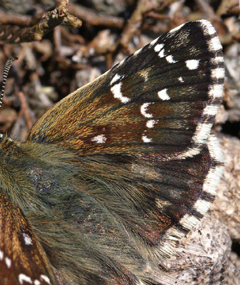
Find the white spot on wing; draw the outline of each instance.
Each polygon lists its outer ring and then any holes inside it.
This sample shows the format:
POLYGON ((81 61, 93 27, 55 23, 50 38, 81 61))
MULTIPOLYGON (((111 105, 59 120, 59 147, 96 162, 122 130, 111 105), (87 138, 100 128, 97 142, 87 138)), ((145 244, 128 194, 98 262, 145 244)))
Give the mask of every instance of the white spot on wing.
POLYGON ((182 77, 180 77, 177 79, 181 82, 185 82, 184 81, 182 77))
POLYGON ((24 281, 29 283, 32 284, 32 282, 31 278, 27 276, 24 274, 19 274, 18 279, 20 284, 23 284, 24 281))
POLYGON ((48 283, 49 285, 50 283, 50 279, 45 275, 40 275, 40 279, 41 279, 48 283))
POLYGON ((197 69, 199 65, 199 60, 193 59, 189 60, 188 60, 185 62, 188 69, 191 70, 197 69))
POLYGON ((117 74, 116 74, 111 81, 110 84, 111 85, 121 78, 121 76, 117 74))
POLYGON ((12 267, 11 266, 11 261, 7 256, 5 259, 5 262, 8 268, 12 267))
POLYGON ((147 107, 151 104, 149 103, 145 103, 141 106, 140 110, 141 114, 145 117, 148 118, 152 118, 152 114, 148 114, 147 111, 147 107))
POLYGON ((177 61, 173 59, 173 57, 174 56, 170 55, 166 57, 166 60, 170 63, 176 63, 177 61))
POLYGON ((158 56, 161 58, 162 58, 166 55, 164 55, 165 50, 163 49, 159 52, 158 56))
POLYGON ((159 52, 164 46, 164 44, 157 44, 154 48, 155 52, 159 52))
POLYGON ((91 141, 98 143, 105 143, 107 139, 104 135, 105 134, 100 134, 102 135, 98 135, 92 138, 91 141))
POLYGON ((160 53, 157 55, 161 58, 165 57, 164 56, 164 51, 165 51, 163 47, 164 47, 164 44, 157 44, 154 48, 155 52, 156 52, 160 53))
POLYGON ((0 260, 3 260, 4 253, 2 253, 4 252, 0 250, 0 260))
POLYGON ((152 139, 149 139, 146 135, 142 135, 142 139, 144 143, 148 143, 152 141, 152 139))
POLYGON ((39 280, 35 280, 34 283, 34 285, 41 285, 40 281, 39 280))
POLYGON ((156 125, 157 121, 155 120, 148 120, 146 124, 146 127, 149 128, 153 128, 154 126, 155 123, 156 125))
POLYGON ((33 245, 32 240, 28 234, 24 233, 23 234, 24 240, 26 245, 32 245, 32 243, 33 245))
POLYGON ((123 96, 122 91, 121 93, 121 88, 122 82, 119 83, 114 85, 111 89, 112 93, 113 93, 114 97, 115 98, 119 99, 121 102, 125 104, 129 102, 130 100, 131 102, 131 99, 127 97, 123 96))
POLYGON ((165 101, 168 100, 170 100, 170 98, 168 94, 167 93, 167 88, 164 89, 158 92, 158 94, 159 98, 165 101))

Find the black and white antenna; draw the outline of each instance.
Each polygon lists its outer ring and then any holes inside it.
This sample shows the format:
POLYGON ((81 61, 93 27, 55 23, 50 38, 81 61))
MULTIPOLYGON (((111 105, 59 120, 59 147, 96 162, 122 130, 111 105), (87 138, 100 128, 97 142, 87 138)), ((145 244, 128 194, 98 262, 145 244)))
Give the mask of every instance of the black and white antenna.
POLYGON ((14 61, 18 59, 17 57, 10 57, 7 61, 4 68, 3 74, 3 78, 2 89, 0 99, 0 109, 1 107, 3 102, 3 98, 5 89, 6 81, 8 74, 9 71, 14 61))

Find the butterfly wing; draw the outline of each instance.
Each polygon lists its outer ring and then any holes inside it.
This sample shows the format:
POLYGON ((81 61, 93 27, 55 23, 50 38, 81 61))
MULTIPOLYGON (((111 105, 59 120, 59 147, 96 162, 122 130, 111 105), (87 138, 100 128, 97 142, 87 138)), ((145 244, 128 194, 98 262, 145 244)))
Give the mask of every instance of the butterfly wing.
POLYGON ((35 239, 33 232, 20 209, 12 204, 7 196, 0 191, 0 267, 0 285, 10 285, 31 284, 42 285, 57 284, 50 265, 41 247, 35 239))
MULTIPOLYGON (((96 80, 71 94, 53 107, 33 126, 27 142, 45 145, 51 144, 75 154, 74 164, 78 168, 74 177, 79 177, 79 187, 68 194, 49 189, 53 196, 59 192, 60 212, 65 215, 61 222, 62 232, 68 232, 68 242, 75 247, 68 255, 68 259, 72 256, 74 266, 66 266, 63 260, 58 269, 60 273, 69 271, 68 276, 78 268, 76 279, 85 280, 87 284, 112 284, 119 272, 131 273, 143 282, 154 279, 147 270, 157 264, 156 259, 170 255, 175 242, 186 234, 202 217, 211 205, 221 173, 221 153, 214 137, 210 136, 210 130, 222 97, 224 74, 224 66, 221 46, 214 29, 209 22, 203 20, 184 24, 157 39, 120 63, 96 80), (80 245, 82 240, 86 241, 86 245, 80 245), (61 202, 64 194, 65 202, 61 202), (91 274, 86 274, 90 270, 91 274)), ((123 277, 115 284, 133 284, 123 277)), ((68 165, 62 175, 68 181, 67 175, 68 165)), ((61 177, 53 180, 61 181, 61 177)))

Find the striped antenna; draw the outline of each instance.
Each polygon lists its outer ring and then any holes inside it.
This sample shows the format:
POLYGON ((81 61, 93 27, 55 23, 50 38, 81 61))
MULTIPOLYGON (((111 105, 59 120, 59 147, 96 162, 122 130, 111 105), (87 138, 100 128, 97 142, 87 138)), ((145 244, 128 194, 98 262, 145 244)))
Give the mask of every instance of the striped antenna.
POLYGON ((14 61, 18 59, 17 57, 10 57, 7 61, 4 68, 3 74, 3 78, 2 89, 0 99, 0 109, 1 107, 3 102, 3 98, 5 89, 6 81, 8 74, 9 71, 14 61))

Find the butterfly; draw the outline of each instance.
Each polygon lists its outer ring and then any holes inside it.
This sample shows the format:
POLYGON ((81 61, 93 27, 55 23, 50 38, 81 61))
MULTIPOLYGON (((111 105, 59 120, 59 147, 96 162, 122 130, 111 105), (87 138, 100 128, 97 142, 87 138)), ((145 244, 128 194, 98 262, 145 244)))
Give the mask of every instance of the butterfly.
POLYGON ((77 90, 59 102, 42 116, 32 128, 27 140, 21 144, 3 135, 0 145, 0 284, 92 284, 104 285, 125 284, 164 284, 152 273, 158 271, 159 262, 172 254, 177 241, 186 235, 206 213, 214 199, 216 189, 221 176, 223 166, 221 152, 216 139, 210 132, 216 114, 222 99, 224 76, 224 63, 221 44, 212 25, 205 20, 186 23, 159 37, 118 64, 94 81, 77 90))

